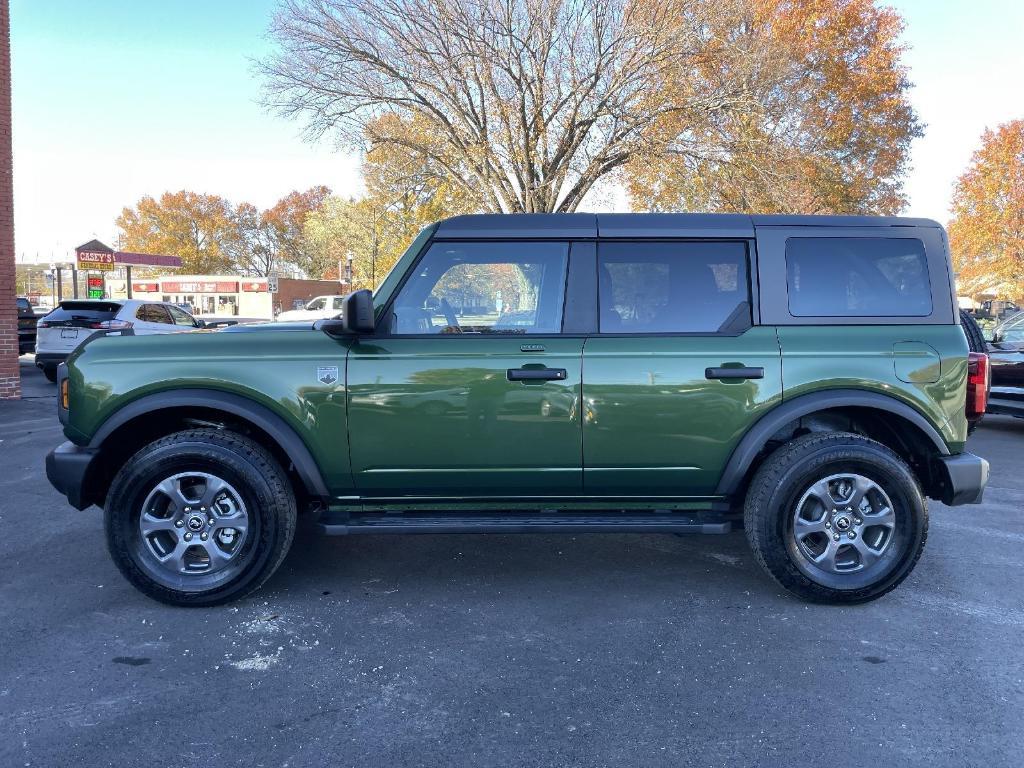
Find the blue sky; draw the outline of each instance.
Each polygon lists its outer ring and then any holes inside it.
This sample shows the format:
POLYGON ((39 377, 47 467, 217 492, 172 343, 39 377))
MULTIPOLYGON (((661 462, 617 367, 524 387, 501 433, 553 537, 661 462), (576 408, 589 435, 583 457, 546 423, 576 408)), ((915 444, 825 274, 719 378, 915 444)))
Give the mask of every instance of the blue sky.
MULTIPOLYGON (((260 85, 251 70, 251 60, 267 52, 266 30, 275 5, 274 0, 134 0, 12 0, 16 253, 19 260, 66 260, 75 246, 94 237, 113 242, 118 212, 145 194, 188 188, 268 206, 292 189, 324 183, 341 193, 358 192, 358 162, 323 143, 312 147, 301 139, 301 126, 266 113, 258 104, 260 85)), ((984 127, 1024 116, 1024 3, 1008 0, 900 0, 893 3, 906 18, 914 105, 927 126, 925 138, 915 142, 907 213, 946 220, 953 180, 965 167, 984 127)))

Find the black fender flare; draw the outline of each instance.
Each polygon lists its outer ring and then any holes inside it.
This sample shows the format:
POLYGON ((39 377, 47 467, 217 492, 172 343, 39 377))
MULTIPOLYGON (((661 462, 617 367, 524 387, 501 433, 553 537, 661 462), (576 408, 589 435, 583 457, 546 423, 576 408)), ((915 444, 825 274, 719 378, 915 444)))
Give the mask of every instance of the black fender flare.
POLYGON ((919 429, 933 444, 938 455, 945 456, 951 454, 941 435, 921 413, 905 403, 893 397, 872 392, 848 389, 833 389, 805 394, 784 402, 765 414, 749 429, 733 451, 716 489, 717 495, 729 496, 737 490, 753 461, 774 434, 786 424, 797 419, 822 410, 844 407, 864 407, 887 412, 905 419, 919 429))
POLYGON ((145 414, 178 407, 205 407, 224 411, 239 416, 265 432, 276 442, 291 461, 307 492, 312 496, 328 500, 330 496, 319 467, 305 443, 294 429, 281 417, 265 406, 241 395, 215 390, 196 388, 153 393, 133 401, 118 410, 102 423, 89 442, 89 448, 98 450, 109 436, 126 423, 145 414))

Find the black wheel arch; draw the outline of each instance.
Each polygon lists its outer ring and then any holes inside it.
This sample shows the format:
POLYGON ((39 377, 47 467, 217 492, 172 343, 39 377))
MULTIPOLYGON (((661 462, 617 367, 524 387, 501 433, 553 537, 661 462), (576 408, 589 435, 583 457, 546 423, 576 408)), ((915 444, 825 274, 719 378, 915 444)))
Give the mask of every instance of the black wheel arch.
MULTIPOLYGON (((92 436, 87 448, 106 455, 123 450, 113 438, 145 420, 149 428, 141 431, 144 436, 143 443, 167 433, 167 428, 160 425, 182 419, 218 423, 218 415, 226 416, 230 424, 251 427, 283 463, 287 471, 290 467, 297 481, 297 490, 310 500, 324 502, 331 497, 318 464, 302 438, 283 418, 265 406, 241 395, 216 390, 195 388, 153 393, 132 401, 111 415, 92 436)), ((117 467, 106 461, 108 478, 90 477, 90 495, 95 503, 102 503, 107 485, 117 467)), ((126 442, 133 447, 140 442, 137 435, 135 440, 126 442)))
MULTIPOLYGON (((902 427, 923 450, 934 456, 948 456, 950 451, 941 435, 919 411, 894 397, 872 392, 849 389, 834 389, 805 394, 784 402, 765 414, 749 429, 733 451, 717 486, 716 495, 734 496, 745 487, 746 482, 772 440, 788 426, 815 415, 848 411, 883 414, 891 424, 885 426, 896 429, 902 427)), ((927 465, 918 469, 926 476, 929 469, 927 465)), ((927 476, 922 479, 926 488, 931 484, 927 476)))

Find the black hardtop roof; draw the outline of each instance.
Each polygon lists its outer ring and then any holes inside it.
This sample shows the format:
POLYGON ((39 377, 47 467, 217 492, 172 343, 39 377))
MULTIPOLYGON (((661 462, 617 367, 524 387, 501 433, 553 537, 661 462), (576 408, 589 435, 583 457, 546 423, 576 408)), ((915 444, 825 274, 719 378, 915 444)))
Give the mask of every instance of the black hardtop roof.
POLYGON ((438 222, 434 236, 441 238, 475 238, 488 239, 518 237, 556 238, 635 237, 753 237, 757 227, 923 227, 936 228, 941 226, 935 221, 921 218, 878 216, 826 215, 769 215, 669 213, 557 213, 553 214, 472 214, 453 217, 438 222))

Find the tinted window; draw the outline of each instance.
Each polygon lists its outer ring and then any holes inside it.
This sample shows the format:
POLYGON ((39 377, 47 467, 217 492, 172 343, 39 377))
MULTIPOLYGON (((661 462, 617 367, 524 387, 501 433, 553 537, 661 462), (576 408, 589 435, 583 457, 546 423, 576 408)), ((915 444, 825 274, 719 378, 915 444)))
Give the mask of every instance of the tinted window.
POLYGON ((121 304, 112 302, 98 301, 64 301, 44 318, 51 323, 75 320, 94 321, 111 320, 121 308, 121 304))
POLYGON ((602 333, 661 333, 716 332, 730 326, 745 327, 750 320, 746 246, 741 243, 604 243, 598 248, 600 328, 602 333))
POLYGON ((305 309, 309 311, 318 311, 324 309, 326 300, 323 298, 318 298, 311 301, 305 305, 305 309))
POLYGON ((22 312, 31 312, 32 308, 30 303, 28 299, 22 298, 17 298, 16 301, 18 310, 22 312))
POLYGON ((170 324, 171 320, 166 310, 162 305, 152 304, 146 304, 140 306, 137 311, 136 316, 140 321, 153 323, 170 324))
POLYGON ((398 294, 393 309, 392 332, 400 334, 507 334, 558 333, 561 329, 568 247, 565 243, 490 242, 486 243, 434 243, 398 294))
POLYGON ((932 306, 929 276, 923 243, 916 239, 878 238, 789 238, 786 245, 787 281, 790 313, 795 316, 865 317, 890 316, 926 316, 931 314, 932 306))

